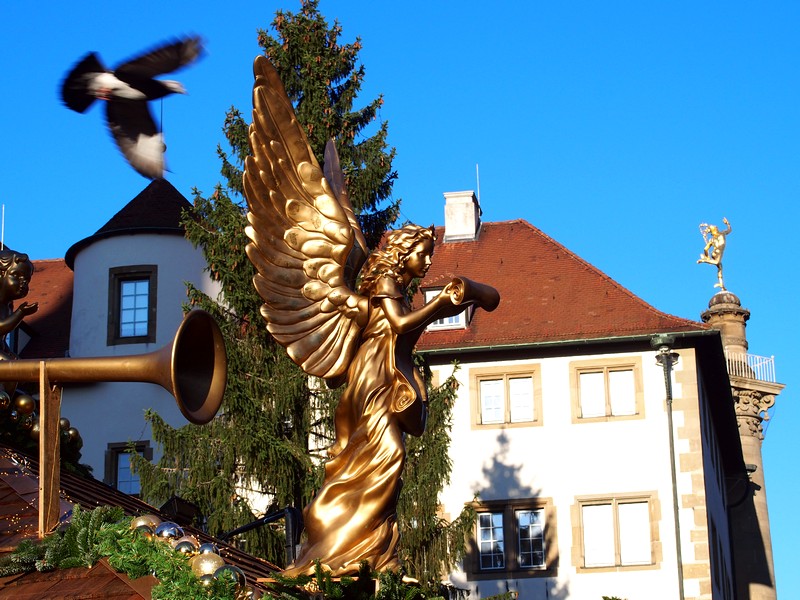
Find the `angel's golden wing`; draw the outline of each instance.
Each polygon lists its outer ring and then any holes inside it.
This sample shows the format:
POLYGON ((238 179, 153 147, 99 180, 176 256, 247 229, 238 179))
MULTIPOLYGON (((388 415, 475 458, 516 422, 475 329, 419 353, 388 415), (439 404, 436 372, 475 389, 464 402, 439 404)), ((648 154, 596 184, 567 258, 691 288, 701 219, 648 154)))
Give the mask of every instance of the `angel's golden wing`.
POLYGON ((362 236, 339 175, 338 159, 333 148, 331 177, 338 179, 331 188, 319 167, 278 75, 266 57, 258 56, 254 63, 253 118, 249 134, 252 155, 245 162, 244 189, 249 208, 247 234, 251 241, 247 247, 247 254, 257 271, 253 282, 264 303, 260 309, 274 338, 286 348, 291 358, 307 373, 328 379, 343 376, 359 342, 360 332, 367 320, 367 300, 354 292, 355 280, 366 255, 362 236))

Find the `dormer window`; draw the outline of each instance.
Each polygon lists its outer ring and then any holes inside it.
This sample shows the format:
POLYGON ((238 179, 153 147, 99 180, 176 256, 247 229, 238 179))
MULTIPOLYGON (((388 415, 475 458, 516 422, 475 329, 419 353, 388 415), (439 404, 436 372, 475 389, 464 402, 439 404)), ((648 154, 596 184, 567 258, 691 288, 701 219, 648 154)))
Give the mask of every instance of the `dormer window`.
MULTIPOLYGON (((428 331, 452 329, 465 329, 469 321, 469 308, 454 316, 442 318, 431 323, 427 328, 428 331)), ((436 297, 444 288, 437 288, 435 289, 428 289, 424 290, 424 296, 426 304, 436 297)))

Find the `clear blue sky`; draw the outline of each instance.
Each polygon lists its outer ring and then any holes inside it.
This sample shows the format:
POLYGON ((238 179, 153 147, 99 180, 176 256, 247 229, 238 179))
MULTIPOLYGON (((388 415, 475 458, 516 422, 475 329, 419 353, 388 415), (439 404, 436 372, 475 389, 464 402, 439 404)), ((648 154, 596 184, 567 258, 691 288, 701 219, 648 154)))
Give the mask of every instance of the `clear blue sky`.
MULTIPOLYGON (((344 42, 361 36, 367 77, 362 99, 385 94, 381 118, 390 120, 390 143, 397 148, 395 196, 403 199, 403 217, 422 224, 443 222, 443 192, 476 188, 476 164, 480 165, 480 196, 486 221, 525 218, 662 311, 697 320, 715 291, 715 268, 695 263, 703 244, 697 224, 729 219, 733 226, 724 261, 727 287, 753 312, 747 330, 752 354, 776 355, 778 380, 788 385, 774 409, 763 447, 778 585, 782 598, 800 594, 800 569, 796 569, 799 483, 797 468, 800 413, 796 399, 800 387, 797 300, 800 293, 795 267, 798 251, 791 232, 797 223, 800 186, 800 3, 786 1, 664 2, 482 2, 474 1, 321 2, 323 14, 342 23, 344 42)), ((249 115, 256 28, 267 28, 277 8, 297 10, 298 0, 255 2, 103 2, 68 3, 3 2, 0 12, 4 93, 0 98, 3 139, 0 162, 4 169, 5 243, 39 258, 62 257, 72 243, 92 234, 148 183, 122 160, 104 127, 100 106, 81 116, 61 107, 56 93, 61 78, 86 51, 96 50, 111 66, 175 34, 196 33, 206 37, 208 56, 177 76, 190 93, 163 103, 169 180, 189 198, 193 186, 209 193, 220 177, 215 148, 220 142, 224 111, 233 104, 249 115)))

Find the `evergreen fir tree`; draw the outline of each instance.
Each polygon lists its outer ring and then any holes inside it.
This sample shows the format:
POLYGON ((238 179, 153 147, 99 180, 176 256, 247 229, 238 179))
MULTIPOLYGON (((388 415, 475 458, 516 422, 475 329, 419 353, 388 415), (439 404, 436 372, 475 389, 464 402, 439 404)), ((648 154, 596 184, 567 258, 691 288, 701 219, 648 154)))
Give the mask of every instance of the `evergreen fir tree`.
MULTIPOLYGON (((306 506, 321 482, 323 452, 331 442, 333 410, 338 394, 309 387, 309 379, 270 336, 258 309, 262 302, 252 284, 253 268, 245 254, 246 205, 243 198, 242 165, 249 152, 246 120, 235 107, 227 112, 223 129, 231 151, 218 148, 225 184, 219 184, 209 198, 195 191, 194 212, 185 219, 187 238, 203 249, 211 277, 220 284, 221 298, 209 298, 191 286, 188 291, 189 304, 208 310, 222 327, 228 353, 229 380, 221 415, 207 425, 172 429, 156 414, 148 414, 155 441, 163 448, 163 458, 155 465, 132 456, 140 474, 143 497, 157 504, 176 494, 198 505, 206 516, 209 533, 218 535, 255 519, 246 490, 266 492, 274 508, 306 506)), ((278 71, 321 164, 326 141, 334 137, 352 203, 371 249, 377 246, 384 231, 397 218, 399 202, 389 200, 396 174, 391 167, 395 150, 386 146, 387 122, 374 123, 383 99, 379 97, 360 109, 353 106, 364 77, 364 67, 356 63, 361 43, 339 44, 340 24, 329 25, 318 9, 318 0, 301 0, 301 10, 297 13, 278 11, 271 25, 275 35, 259 30, 257 41, 278 71), (370 124, 377 130, 367 138, 370 124)), ((450 567, 450 541, 463 538, 470 525, 457 520, 455 529, 436 518, 436 499, 450 472, 447 457, 450 405, 446 389, 439 403, 432 394, 432 418, 426 438, 437 441, 413 445, 407 484, 421 472, 425 475, 405 492, 401 509, 429 509, 431 519, 425 518, 425 535, 410 536, 402 551, 424 580, 434 581, 450 567), (446 552, 438 559, 428 562, 419 558, 428 548, 446 552)), ((242 535, 248 551, 283 565, 284 541, 281 533, 263 527, 242 535)))

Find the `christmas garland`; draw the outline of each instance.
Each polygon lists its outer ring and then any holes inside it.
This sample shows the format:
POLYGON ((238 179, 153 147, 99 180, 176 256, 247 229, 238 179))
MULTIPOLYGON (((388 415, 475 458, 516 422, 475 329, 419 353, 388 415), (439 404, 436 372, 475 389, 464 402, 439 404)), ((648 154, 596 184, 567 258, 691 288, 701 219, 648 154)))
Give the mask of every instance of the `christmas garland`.
POLYGON ((131 521, 119 507, 99 507, 91 511, 83 511, 79 505, 74 505, 70 526, 39 541, 25 540, 9 555, 0 560, 0 577, 21 573, 78 567, 92 567, 100 558, 106 558, 113 568, 133 579, 152 574, 160 581, 152 590, 152 600, 207 600, 211 597, 220 600, 235 600, 244 596, 233 581, 222 577, 203 584, 193 572, 186 555, 176 551, 168 544, 157 540, 137 529, 131 529, 131 521))
MULTIPOLYGON (((73 508, 69 525, 39 541, 25 540, 10 554, 0 559, 0 577, 29 572, 92 566, 103 557, 111 567, 133 579, 153 574, 160 582, 152 588, 152 600, 244 600, 260 597, 256 591, 231 576, 200 577, 191 555, 181 551, 180 542, 173 547, 169 539, 159 539, 159 530, 140 525, 147 517, 128 518, 121 508, 105 506, 86 512, 77 503, 73 508)), ((327 599, 368 600, 445 600, 440 597, 426 597, 419 588, 405 583, 400 573, 374 573, 364 561, 357 576, 335 579, 317 563, 316 575, 290 578, 274 574, 275 579, 265 596, 289 600, 307 600, 320 594, 327 599)), ((224 574, 235 573, 236 567, 232 568, 224 574)))

